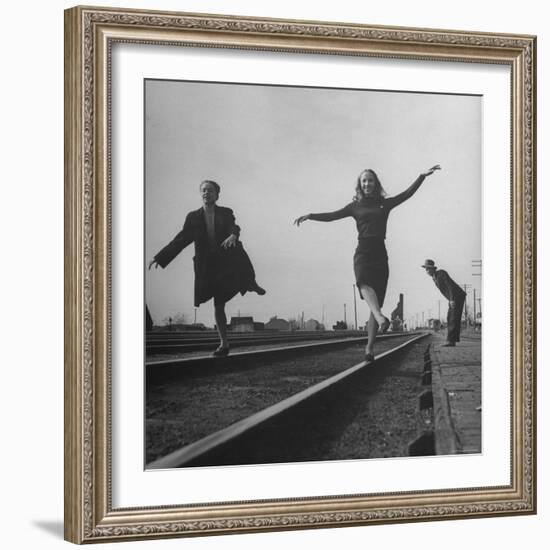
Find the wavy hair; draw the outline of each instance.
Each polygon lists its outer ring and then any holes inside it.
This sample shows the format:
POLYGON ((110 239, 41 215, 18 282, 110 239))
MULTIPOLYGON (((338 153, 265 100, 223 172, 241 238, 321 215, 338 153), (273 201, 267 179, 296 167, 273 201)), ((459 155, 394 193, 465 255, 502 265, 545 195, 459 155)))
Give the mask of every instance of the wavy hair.
POLYGON ((379 179, 375 171, 371 169, 366 169, 361 171, 357 178, 355 189, 355 194, 352 201, 359 202, 367 196, 363 192, 361 185, 361 177, 366 173, 370 173, 374 178, 376 187, 374 193, 374 197, 377 201, 381 201, 386 195, 386 192, 381 184, 379 179))

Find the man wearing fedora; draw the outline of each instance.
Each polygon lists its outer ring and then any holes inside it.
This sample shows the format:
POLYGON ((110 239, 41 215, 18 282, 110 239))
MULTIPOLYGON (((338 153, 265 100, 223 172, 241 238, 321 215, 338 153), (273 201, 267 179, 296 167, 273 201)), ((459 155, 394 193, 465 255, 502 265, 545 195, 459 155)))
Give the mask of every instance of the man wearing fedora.
POLYGON ((437 269, 434 261, 430 259, 426 259, 423 267, 428 275, 431 276, 435 284, 440 291, 449 301, 449 307, 447 315, 447 342, 442 346, 447 347, 454 347, 456 342, 460 341, 460 336, 461 320, 466 294, 464 290, 454 281, 451 278, 445 270, 437 269))

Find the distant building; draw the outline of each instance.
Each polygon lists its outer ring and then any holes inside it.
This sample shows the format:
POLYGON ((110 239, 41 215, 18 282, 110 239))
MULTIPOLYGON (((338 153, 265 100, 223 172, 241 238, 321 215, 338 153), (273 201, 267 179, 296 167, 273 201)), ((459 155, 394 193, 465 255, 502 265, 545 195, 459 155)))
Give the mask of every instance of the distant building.
POLYGON ((314 319, 309 319, 309 320, 305 322, 304 326, 305 330, 310 331, 320 331, 324 330, 324 326, 316 320, 314 319))
POLYGON ((201 331, 210 330, 202 323, 196 323, 190 324, 178 323, 176 324, 170 324, 158 327, 154 327, 154 330, 162 332, 178 332, 197 331, 201 331))
POLYGON ((228 327, 230 331, 235 332, 253 332, 255 329, 254 324, 253 317, 232 317, 230 323, 229 327, 228 327))
POLYGON ((265 325, 265 330, 272 330, 285 331, 290 330, 290 324, 287 320, 278 318, 274 315, 265 325))
POLYGON ((335 325, 333 325, 333 330, 347 330, 348 326, 347 325, 344 321, 337 321, 335 325))
POLYGON ((482 325, 482 316, 481 312, 477 312, 474 325, 474 330, 479 330, 480 332, 482 325))
POLYGON ((404 305, 403 306, 404 301, 402 292, 399 295, 399 300, 397 305, 395 309, 391 313, 391 331, 402 331, 403 329, 404 305))
POLYGON ((145 311, 145 319, 146 331, 148 332, 153 330, 153 326, 154 326, 152 318, 148 309, 147 305, 146 304, 145 311))
POLYGON ((296 331, 301 329, 301 327, 297 319, 290 319, 289 322, 290 330, 292 331, 296 331))

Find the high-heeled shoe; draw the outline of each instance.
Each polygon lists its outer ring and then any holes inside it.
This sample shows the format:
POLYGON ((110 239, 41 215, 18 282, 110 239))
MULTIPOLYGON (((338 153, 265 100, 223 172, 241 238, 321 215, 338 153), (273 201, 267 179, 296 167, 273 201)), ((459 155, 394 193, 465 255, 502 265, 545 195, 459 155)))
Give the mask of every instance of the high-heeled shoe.
POLYGON ((388 318, 384 317, 384 320, 380 326, 380 332, 382 333, 386 333, 388 330, 390 325, 390 321, 388 318))
POLYGON ((375 359, 374 355, 366 352, 365 359, 367 365, 370 364, 374 363, 375 359))
POLYGON ((256 293, 261 296, 266 294, 266 290, 259 286, 255 280, 249 289, 249 290, 256 293))
POLYGON ((212 354, 213 356, 218 357, 226 357, 229 353, 229 346, 225 346, 220 345, 212 354))

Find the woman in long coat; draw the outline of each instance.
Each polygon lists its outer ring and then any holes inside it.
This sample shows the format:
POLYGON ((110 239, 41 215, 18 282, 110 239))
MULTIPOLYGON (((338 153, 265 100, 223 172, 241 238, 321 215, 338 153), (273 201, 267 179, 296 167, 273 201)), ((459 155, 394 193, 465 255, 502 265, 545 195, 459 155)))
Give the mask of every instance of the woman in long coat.
POLYGON ((165 268, 183 249, 193 242, 195 243, 194 270, 195 274, 194 297, 195 308, 214 297, 214 303, 216 324, 221 343, 214 353, 215 356, 226 356, 230 350, 227 340, 227 320, 225 312, 225 304, 240 292, 243 296, 248 290, 263 295, 266 291, 257 284, 253 266, 239 239, 240 229, 230 208, 223 207, 216 205, 220 192, 220 186, 212 180, 206 180, 201 183, 200 188, 203 206, 187 215, 183 228, 168 245, 155 255, 149 266, 149 270, 152 266, 165 268))
POLYGON ((389 319, 382 313, 381 308, 384 302, 389 274, 388 259, 385 243, 387 221, 390 211, 411 197, 419 188, 427 176, 440 169, 438 164, 420 175, 407 190, 393 197, 386 197, 385 192, 374 170, 368 169, 361 172, 358 177, 353 201, 341 209, 333 212, 303 215, 293 222, 298 226, 306 220, 323 221, 327 222, 349 217, 355 218, 358 234, 358 243, 354 256, 354 272, 361 297, 366 301, 370 309, 370 315, 368 323, 368 340, 365 352, 367 364, 374 361, 374 345, 378 329, 385 333, 390 325, 389 319))

